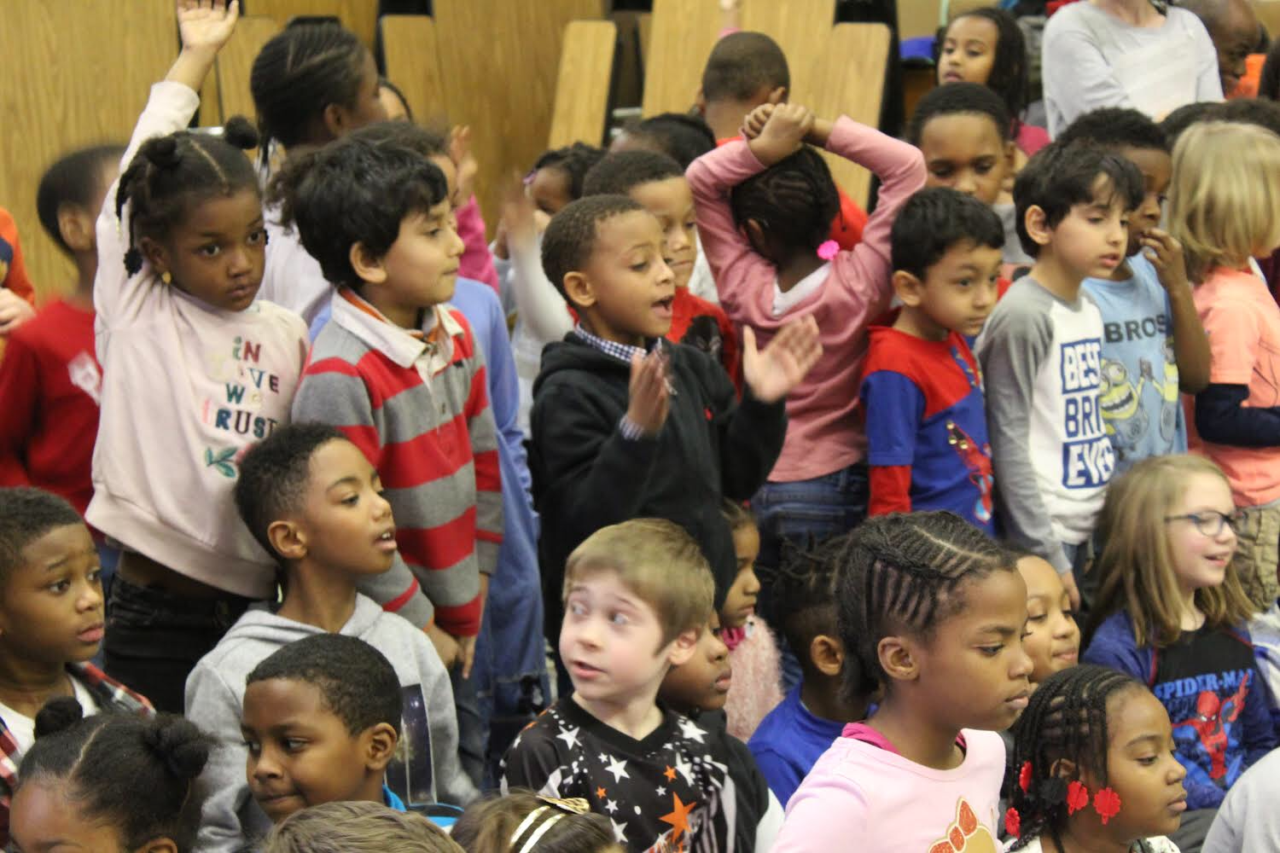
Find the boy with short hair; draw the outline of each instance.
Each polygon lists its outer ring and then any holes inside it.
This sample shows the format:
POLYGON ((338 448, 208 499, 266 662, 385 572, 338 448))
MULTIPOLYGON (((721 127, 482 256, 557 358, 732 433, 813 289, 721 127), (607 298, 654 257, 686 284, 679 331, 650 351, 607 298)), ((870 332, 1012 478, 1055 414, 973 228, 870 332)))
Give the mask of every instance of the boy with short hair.
POLYGON ((261 606, 246 612, 193 671, 186 684, 186 715, 218 741, 200 782, 207 792, 198 848, 202 851, 234 851, 269 827, 265 814, 251 801, 243 770, 246 754, 239 723, 245 697, 245 676, 276 650, 302 638, 338 634, 366 641, 390 660, 398 679, 394 692, 405 697, 404 749, 393 771, 392 786, 410 805, 443 801, 464 804, 477 794, 459 764, 457 724, 449 676, 425 633, 356 591, 360 582, 390 570, 397 549, 394 520, 377 471, 341 431, 328 425, 296 423, 279 428, 245 455, 234 493, 240 514, 258 541, 279 559, 284 598, 276 612, 261 606))
POLYGON ((338 801, 378 802, 402 812, 406 806, 384 781, 399 746, 404 705, 395 668, 376 648, 355 637, 321 633, 285 645, 261 661, 247 674, 240 734, 247 749, 246 777, 255 802, 274 824, 309 806, 338 801))
POLYGON ((952 510, 990 535, 994 534, 994 484, 980 370, 966 340, 977 335, 996 303, 1004 231, 997 215, 981 201, 949 188, 921 189, 907 201, 892 225, 891 240, 894 291, 902 304, 886 325, 872 325, 860 393, 868 446, 870 486, 869 515, 937 509, 952 510))
POLYGON ((463 678, 470 673, 489 575, 494 571, 502 538, 502 499, 495 424, 486 393, 484 361, 465 317, 445 303, 452 295, 463 244, 457 233, 447 183, 439 168, 414 151, 355 136, 331 143, 301 166, 280 175, 283 220, 296 222, 305 249, 319 261, 327 279, 338 285, 330 321, 318 335, 293 404, 292 419, 335 424, 358 446, 383 476, 399 521, 399 555, 390 571, 364 586, 380 604, 429 632, 448 668, 460 661, 463 678))
POLYGON ((783 615, 780 628, 790 648, 797 651, 803 680, 763 720, 747 744, 770 788, 784 807, 816 762, 849 723, 865 719, 870 696, 848 697, 845 691, 844 667, 856 665, 856 658, 847 654, 837 626, 836 593, 844 563, 842 557, 849 533, 832 538, 793 558, 794 562, 784 567, 778 586, 777 611, 783 615))
POLYGON ((537 505, 543 517, 540 551, 549 637, 554 639, 560 622, 560 591, 566 557, 596 530, 640 516, 664 517, 681 524, 700 545, 712 567, 718 596, 723 596, 738 573, 731 530, 718 509, 723 497, 746 501, 765 480, 780 452, 786 429, 785 395, 802 379, 822 353, 812 316, 786 324, 763 351, 756 350, 753 330, 744 328, 743 355, 744 393, 740 403, 726 374, 708 355, 690 346, 658 342, 670 329, 675 277, 663 259, 663 235, 658 219, 625 196, 603 195, 583 198, 568 205, 552 219, 543 237, 543 263, 548 276, 578 313, 581 322, 564 342, 547 345, 535 387, 531 458, 537 505))
POLYGON ((1165 134, 1148 116, 1134 109, 1106 108, 1082 115, 1058 137, 1061 143, 1083 142, 1095 145, 1133 162, 1143 176, 1145 194, 1141 205, 1130 215, 1125 260, 1106 277, 1085 279, 1083 289, 1095 301, 1103 315, 1102 373, 1106 381, 1102 399, 1102 418, 1115 452, 1117 475, 1146 457, 1187 452, 1187 429, 1179 392, 1195 395, 1208 386, 1210 354, 1208 340, 1195 306, 1180 243, 1160 228, 1164 196, 1171 180, 1172 162, 1165 134))
POLYGON ((612 194, 629 196, 658 218, 663 231, 663 259, 672 270, 675 280, 671 327, 665 336, 669 341, 692 344, 720 361, 735 384, 740 384, 737 337, 723 309, 693 294, 688 286, 699 256, 693 195, 683 170, 674 159, 664 154, 648 151, 626 151, 608 155, 591 169, 584 180, 583 196, 612 194))
POLYGON ((91 464, 98 423, 102 373, 95 354, 93 286, 97 263, 95 223, 108 190, 118 174, 123 146, 107 145, 73 151, 53 164, 41 179, 37 195, 37 207, 44 230, 76 266, 76 288, 69 296, 48 302, 35 317, 10 334, 0 367, 0 486, 34 485, 63 497, 83 515, 93 494, 91 464))
POLYGON ((1108 276, 1123 260, 1128 238, 1126 218, 1142 202, 1142 176, 1130 161, 1090 146, 1051 144, 1033 156, 1016 180, 1014 193, 1020 242, 1037 259, 1029 275, 1018 280, 996 306, 976 345, 986 381, 988 418, 995 475, 1001 484, 996 500, 1004 532, 1012 541, 1049 561, 1059 573, 1075 607, 1082 601, 1071 570, 1087 556, 1088 542, 1115 466, 1114 450, 1106 434, 1101 409, 1101 352, 1104 324, 1095 302, 1080 289, 1084 278, 1108 276))
POLYGON ((599 530, 579 546, 567 560, 561 598, 566 610, 557 648, 573 682, 573 693, 562 697, 522 733, 505 757, 502 792, 521 786, 552 798, 583 797, 593 811, 611 818, 618 841, 630 849, 725 849, 735 833, 736 802, 726 802, 726 770, 716 764, 702 728, 656 703, 658 692, 671 667, 688 664, 698 650, 699 638, 712 614, 714 586, 709 567, 696 541, 673 522, 657 519, 637 519, 599 530))
POLYGON ((62 498, 32 487, 0 488, 0 617, 5 627, 0 633, 0 845, 8 842, 9 801, 17 781, 17 767, 35 739, 35 716, 48 700, 60 696, 75 696, 87 715, 100 712, 123 712, 149 716, 155 713, 148 700, 115 681, 88 662, 100 649, 105 619, 98 558, 89 530, 76 510, 62 498))

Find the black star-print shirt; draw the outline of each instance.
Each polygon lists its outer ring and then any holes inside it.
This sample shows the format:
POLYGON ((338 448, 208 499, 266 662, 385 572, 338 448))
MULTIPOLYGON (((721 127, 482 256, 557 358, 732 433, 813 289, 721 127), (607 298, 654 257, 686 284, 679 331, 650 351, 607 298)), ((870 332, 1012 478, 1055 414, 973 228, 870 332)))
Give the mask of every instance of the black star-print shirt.
POLYGON ((706 728, 664 708, 662 724, 643 740, 636 740, 596 719, 569 698, 561 698, 520 734, 503 759, 502 792, 523 787, 551 797, 581 797, 589 801, 592 810, 611 819, 617 841, 632 851, 689 851, 693 853, 721 853, 730 849, 736 791, 726 766, 712 752, 713 739, 706 728))

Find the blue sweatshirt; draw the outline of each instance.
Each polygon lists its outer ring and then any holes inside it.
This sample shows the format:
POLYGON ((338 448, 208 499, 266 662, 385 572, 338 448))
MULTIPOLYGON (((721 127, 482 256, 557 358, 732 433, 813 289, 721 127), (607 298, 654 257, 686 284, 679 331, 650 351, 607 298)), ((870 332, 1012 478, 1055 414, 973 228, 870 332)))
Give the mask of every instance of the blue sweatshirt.
POLYGON ((818 718, 804 706, 800 698, 801 687, 797 686, 790 691, 781 703, 766 716, 748 742, 748 747, 754 757, 770 788, 784 807, 818 759, 842 733, 845 723, 818 718))

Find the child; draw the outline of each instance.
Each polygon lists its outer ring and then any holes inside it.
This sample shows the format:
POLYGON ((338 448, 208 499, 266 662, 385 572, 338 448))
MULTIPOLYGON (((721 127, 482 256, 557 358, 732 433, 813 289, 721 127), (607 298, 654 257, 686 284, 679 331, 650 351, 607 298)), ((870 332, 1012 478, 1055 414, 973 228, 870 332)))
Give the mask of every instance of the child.
POLYGON ((688 663, 697 651, 700 634, 711 617, 714 586, 711 571, 695 540, 676 524, 660 519, 637 519, 596 531, 569 556, 565 570, 562 601, 566 610, 557 648, 574 685, 571 694, 565 694, 520 735, 505 758, 502 792, 525 787, 551 797, 582 797, 592 811, 610 818, 617 840, 630 850, 667 849, 683 844, 690 849, 727 849, 736 835, 736 803, 726 769, 715 763, 704 732, 693 723, 655 704, 659 689, 670 668, 688 663))
POLYGON ((276 826, 263 842, 261 853, 404 853, 462 853, 462 848, 442 830, 422 816, 412 813, 399 812, 377 803, 358 801, 354 802, 330 802, 298 811, 276 826))
POLYGON ((1173 724, 1179 761, 1187 768, 1188 809, 1215 809, 1240 773, 1277 744, 1245 623, 1253 611, 1231 560, 1236 544, 1237 515, 1228 483, 1218 466, 1200 456, 1182 455, 1146 459, 1133 467, 1110 487, 1098 531, 1105 545, 1096 565, 1100 586, 1092 636, 1084 655, 1084 661, 1109 666, 1144 681, 1163 703, 1173 724))
POLYGON ((34 287, 28 278, 15 222, 7 210, 0 208, 0 344, 20 326, 35 316, 35 296, 34 287))
POLYGON ((400 747, 401 721, 407 710, 395 670, 382 654, 359 638, 335 634, 317 634, 285 645, 260 662, 247 676, 241 731, 248 755, 245 771, 253 800, 274 824, 309 806, 335 801, 370 801, 404 812, 405 805, 383 780, 400 747))
POLYGON ((1024 651, 1032 660, 1033 668, 1029 678, 1033 690, 1050 675, 1077 664, 1081 645, 1081 632, 1076 620, 1073 606, 1058 574, 1043 557, 1024 552, 1017 559, 1016 566, 1027 588, 1028 621, 1022 639, 1024 651))
POLYGON ((1081 597, 1071 569, 1087 557, 1088 541, 1114 467, 1114 453, 1101 417, 1101 345, 1104 329, 1101 313, 1080 285, 1087 276, 1106 276, 1122 262, 1128 238, 1126 219, 1142 200, 1142 178, 1131 162, 1088 146, 1053 145, 1036 154, 1019 176, 1015 188, 1019 237, 1025 250, 1037 259, 1029 275, 1015 282, 989 318, 976 347, 989 391, 987 409, 995 477, 1001 484, 996 501, 1003 530, 1018 545, 1046 558, 1059 573, 1075 607, 1081 597))
POLYGON ((783 614, 781 626, 789 647, 797 654, 803 679, 765 719, 747 744, 778 801, 785 805, 814 764, 840 735, 846 725, 865 718, 871 696, 863 691, 847 697, 843 687, 845 667, 857 666, 842 643, 836 622, 836 597, 843 565, 841 557, 848 540, 848 533, 794 556, 795 563, 785 568, 778 582, 778 613, 783 614))
POLYGON ((399 556, 388 573, 366 581, 362 588, 379 603, 428 632, 449 670, 458 661, 462 678, 469 677, 484 605, 487 577, 493 572, 502 538, 501 486, 495 425, 485 386, 485 365, 466 319, 445 303, 452 295, 461 249, 444 174, 415 151, 354 136, 292 159, 278 177, 283 222, 296 222, 304 246, 319 260, 326 278, 338 285, 330 320, 319 333, 294 404, 294 418, 337 425, 364 453, 385 481, 398 522, 399 556))
MULTIPOLYGON (((87 715, 101 711, 149 716, 154 713, 149 701, 108 677, 88 661, 99 651, 104 625, 103 601, 98 556, 89 532, 77 512, 65 500, 36 488, 0 488, 0 671, 0 750, 9 769, 16 768, 35 740, 37 711, 53 696, 74 697, 87 715)), ((0 775, 0 845, 7 833, 9 800, 16 779, 10 771, 0 775)))
POLYGON ((229 121, 222 137, 185 131, 200 102, 197 94, 220 49, 232 35, 240 6, 216 0, 180 0, 177 15, 184 48, 163 82, 155 85, 122 162, 128 164, 107 198, 97 225, 98 274, 95 281, 96 349, 103 368, 102 406, 93 467, 94 493, 85 520, 124 547, 113 588, 104 652, 107 673, 149 696, 160 710, 181 711, 184 681, 195 663, 212 648, 250 602, 272 594, 272 561, 232 511, 231 493, 243 449, 289 419, 289 406, 306 357, 306 327, 296 315, 256 299, 264 264, 265 235, 257 175, 242 150, 256 145, 256 136, 244 121, 229 121))
POLYGON ((1280 245, 1280 137, 1259 127, 1213 122, 1194 126, 1184 132, 1175 151, 1170 217, 1170 232, 1184 247, 1197 311, 1209 338, 1211 357, 1208 387, 1195 396, 1187 435, 1191 449, 1213 460, 1227 476, 1235 507, 1249 510, 1239 531, 1239 575, 1257 609, 1266 609, 1278 596, 1275 542, 1280 532, 1280 434, 1275 422, 1280 390, 1271 378, 1280 368, 1280 310, 1264 282, 1250 271, 1249 258, 1270 256, 1280 245))
POLYGON ((525 791, 514 791, 504 796, 491 797, 470 806, 453 828, 450 837, 471 853, 622 853, 623 849, 616 841, 613 826, 607 817, 586 811, 586 801, 545 797, 525 791))
POLYGON ((992 90, 973 83, 956 83, 931 90, 918 103, 908 130, 908 140, 922 150, 927 170, 926 187, 947 187, 975 197, 993 209, 1000 218, 1004 230, 1003 261, 1009 267, 1030 266, 1034 261, 1022 248, 1017 235, 1017 216, 1014 204, 1002 200, 1002 188, 1013 177, 1015 146, 1008 129, 1010 120, 1007 108, 992 90))
POLYGON ((296 424, 280 428, 245 454, 235 498, 245 524, 279 560, 283 594, 278 609, 255 608, 240 618, 214 650, 200 661, 186 683, 186 715, 219 743, 200 785, 208 792, 200 838, 202 850, 235 850, 267 828, 266 818, 250 799, 243 768, 247 756, 239 726, 247 674, 277 649, 305 637, 331 632, 361 639, 385 655, 395 669, 400 693, 412 698, 403 729, 405 774, 393 776, 395 792, 407 803, 466 802, 476 794, 458 763, 458 731, 448 674, 424 632, 355 591, 359 581, 388 571, 396 553, 394 521, 377 473, 358 448, 333 427, 317 424, 296 424))
POLYGON ((784 398, 819 358, 821 349, 812 317, 788 323, 765 350, 757 352, 753 331, 744 329, 744 396, 739 403, 727 375, 707 354, 689 346, 656 343, 670 328, 675 290, 673 273, 663 260, 664 242, 659 221, 638 203, 624 196, 591 196, 572 203, 553 218, 543 238, 543 260, 548 276, 578 311, 582 322, 563 343, 548 345, 535 389, 531 457, 537 505, 543 520, 540 550, 549 637, 556 636, 563 567, 570 552, 596 530, 643 514, 669 518, 688 529, 708 557, 721 596, 738 573, 730 529, 719 510, 722 498, 745 500, 760 486, 777 457, 785 429, 784 398))
POLYGON ((1280 812, 1274 808, 1280 781, 1280 750, 1273 750, 1242 776, 1227 794, 1216 814, 1201 849, 1203 853, 1247 853, 1251 851, 1276 849, 1280 842, 1280 812))
POLYGON ((1178 853, 1179 849, 1166 836, 1177 831, 1188 800, 1183 786, 1186 770, 1173 758, 1174 738, 1165 709, 1138 680, 1107 668, 1085 665, 1052 675, 1040 685, 1014 729, 1016 741, 1009 765, 1010 808, 1005 817, 1006 829, 1018 839, 1007 849, 1028 851, 1121 850, 1143 853, 1178 853))
POLYGON ((726 500, 723 505, 723 513, 731 529, 737 561, 737 574, 719 610, 720 637, 728 648, 737 688, 729 691, 725 707, 731 736, 743 741, 750 739, 762 721, 782 700, 779 650, 774 634, 756 610, 761 585, 754 569, 760 548, 760 536, 750 511, 737 501, 726 500))
POLYGON ((728 375, 739 384, 738 342, 733 328, 723 310, 693 294, 689 286, 698 257, 694 203, 684 171, 676 161, 664 154, 645 151, 633 151, 608 155, 587 174, 583 191, 585 196, 608 194, 628 195, 659 219, 663 232, 663 258, 675 276, 675 295, 672 305, 672 323, 665 336, 668 341, 692 344, 720 361, 728 375))
POLYGON ((924 181, 923 162, 917 150, 843 117, 834 122, 816 119, 804 106, 786 104, 758 109, 747 122, 748 140, 727 144, 694 162, 687 174, 696 201, 698 228, 720 291, 723 308, 735 325, 749 326, 770 337, 802 315, 812 317, 820 331, 823 356, 810 375, 787 397, 788 433, 780 458, 752 503, 762 537, 761 564, 770 570, 779 566, 783 539, 804 543, 807 537, 822 538, 850 530, 865 512, 866 481, 861 432, 856 422, 857 386, 866 346, 868 322, 889 307, 889 228, 902 204, 924 181), (883 180, 876 211, 855 251, 818 255, 839 202, 826 162, 804 142, 823 147, 868 167, 883 180))
POLYGON ((570 203, 582 196, 585 176, 607 153, 604 149, 577 142, 570 146, 546 151, 538 158, 525 182, 528 195, 537 209, 549 217, 553 216, 570 203))
POLYGON ((82 720, 80 705, 67 697, 54 700, 41 711, 37 724, 38 739, 22 761, 19 773, 21 781, 12 798, 11 838, 14 851, 83 850, 98 853, 138 853, 142 851, 193 853, 200 812, 200 799, 192 791, 210 750, 209 741, 193 724, 177 716, 163 715, 149 720, 133 716, 100 714, 82 720))
POLYGON ((98 266, 94 225, 108 190, 117 177, 123 146, 104 145, 75 151, 56 161, 42 177, 37 194, 37 209, 46 232, 76 265, 76 289, 66 298, 48 302, 35 319, 10 336, 0 364, 0 442, 0 486, 32 485, 59 494, 83 514, 92 496, 91 461, 98 424, 102 377, 94 346, 93 284, 98 266))
POLYGON ((976 337, 996 303, 1003 234, 999 218, 982 202, 951 189, 941 188, 918 191, 903 207, 892 227, 893 286, 902 304, 888 325, 872 325, 860 396, 865 425, 870 481, 869 516, 938 508, 953 511, 990 535, 994 533, 994 484, 980 370, 965 338, 976 337))
MULTIPOLYGON (((978 8, 964 13, 953 19, 944 32, 937 67, 937 81, 939 85, 961 82, 976 83, 990 88, 1004 100, 1012 120, 1012 134, 1024 161, 1049 143, 1049 135, 1043 128, 1028 124, 1021 119, 1027 105, 1028 91, 1028 53, 1022 30, 1013 15, 1001 8, 978 8)), ((1016 169, 1025 163, 1015 163, 1016 169)))
POLYGON ((879 708, 868 722, 851 724, 812 769, 791 800, 774 853, 840 849, 855 837, 867 850, 936 850, 951 837, 954 849, 995 850, 997 806, 1006 753, 997 731, 1010 726, 1028 704, 1031 663, 1019 640, 1027 616, 1026 590, 1009 554, 957 515, 945 511, 872 517, 850 537, 838 596, 839 626, 846 648, 855 649, 859 666, 845 673, 850 689, 865 695, 869 682, 879 682, 885 693, 879 708))
MULTIPOLYGON (((266 43, 254 60, 249 81, 261 134, 261 165, 264 172, 271 170, 282 146, 287 159, 325 145, 364 125, 388 119, 374 57, 354 33, 335 23, 300 23, 289 26, 266 43)), ((279 204, 273 200, 268 209, 267 228, 271 242, 260 297, 298 313, 310 327, 318 312, 329 303, 333 290, 318 261, 303 245, 297 233, 280 217, 279 204)))
POLYGON ((1102 416, 1116 456, 1117 474, 1144 457, 1186 452, 1186 426, 1178 391, 1193 394, 1205 389, 1209 376, 1209 345, 1195 308, 1180 244, 1159 228, 1172 167, 1163 132, 1152 120, 1137 110, 1108 108, 1083 115, 1064 131, 1060 143, 1088 142, 1130 160, 1142 174, 1145 190, 1143 202, 1130 216, 1125 260, 1112 271, 1110 278, 1087 278, 1083 286, 1105 317, 1102 351, 1102 416))

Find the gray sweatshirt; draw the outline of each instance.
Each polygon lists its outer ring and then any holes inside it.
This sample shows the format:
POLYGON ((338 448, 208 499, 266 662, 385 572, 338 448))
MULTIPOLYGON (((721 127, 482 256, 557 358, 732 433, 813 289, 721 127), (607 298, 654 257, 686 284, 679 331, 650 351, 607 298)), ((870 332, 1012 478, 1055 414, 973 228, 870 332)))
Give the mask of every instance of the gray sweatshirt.
MULTIPOLYGON (((216 647, 200 661, 187 680, 185 696, 186 717, 215 739, 216 746, 198 784, 205 799, 196 853, 235 851, 256 840, 272 827, 270 821, 250 796, 246 775, 247 750, 241 734, 240 723, 246 677, 261 661, 286 644, 323 631, 319 628, 280 617, 259 606, 242 616, 216 647)), ((357 595, 355 611, 340 633, 362 639, 385 655, 397 672, 405 699, 400 746, 387 774, 387 783, 408 805, 439 801, 465 806, 479 795, 460 766, 456 714, 449 676, 427 636, 403 618, 386 612, 367 596, 357 595), (406 768, 405 756, 412 756, 406 768)))

